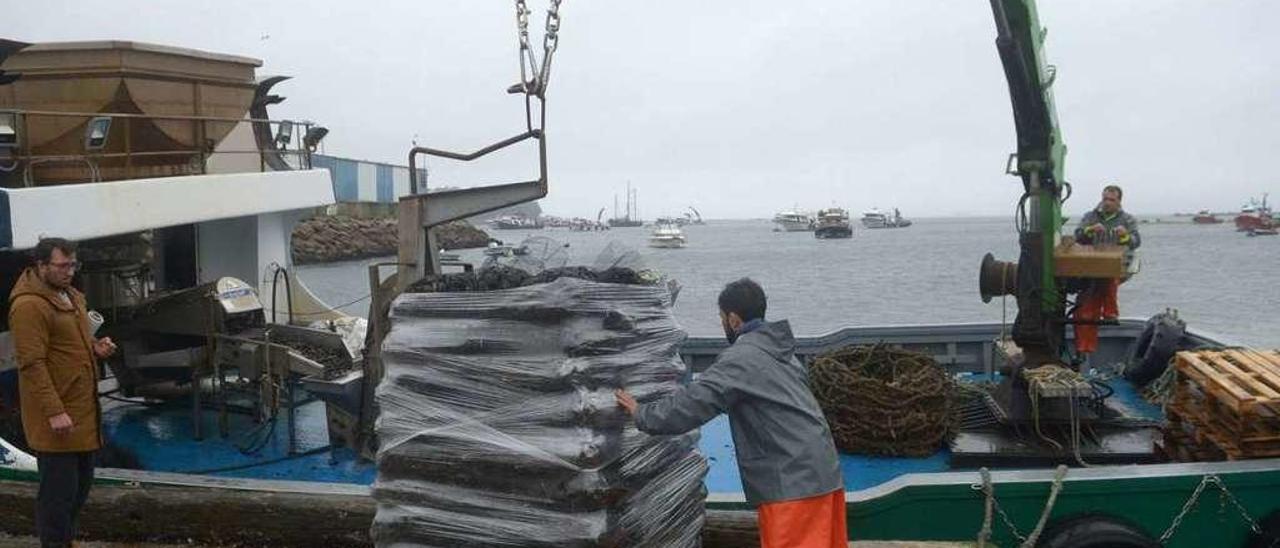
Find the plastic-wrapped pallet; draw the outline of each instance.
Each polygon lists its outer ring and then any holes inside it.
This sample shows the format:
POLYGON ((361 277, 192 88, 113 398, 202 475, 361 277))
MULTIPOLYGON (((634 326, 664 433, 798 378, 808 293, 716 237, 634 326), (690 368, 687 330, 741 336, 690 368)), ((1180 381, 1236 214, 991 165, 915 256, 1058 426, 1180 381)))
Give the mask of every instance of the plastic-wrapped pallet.
POLYGON ((696 450, 697 433, 680 436, 649 436, 636 430, 613 396, 614 388, 624 388, 646 402, 676 389, 689 373, 677 353, 685 335, 673 319, 670 292, 665 286, 616 284, 561 277, 549 282, 495 291, 444 293, 405 293, 392 306, 391 330, 383 345, 385 376, 378 388, 378 478, 373 490, 378 507, 372 533, 378 546, 655 547, 699 546, 704 516, 706 462, 696 450))

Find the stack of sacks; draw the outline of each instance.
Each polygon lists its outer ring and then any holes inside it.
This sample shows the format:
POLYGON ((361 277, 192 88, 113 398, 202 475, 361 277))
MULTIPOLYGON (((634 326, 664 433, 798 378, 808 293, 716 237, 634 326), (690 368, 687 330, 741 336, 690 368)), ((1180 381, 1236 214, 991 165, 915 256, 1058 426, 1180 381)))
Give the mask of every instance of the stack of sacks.
POLYGON ((550 282, 503 290, 459 293, 406 293, 394 302, 390 330, 383 347, 385 375, 378 388, 378 477, 373 493, 379 505, 372 532, 377 545, 556 547, 636 546, 669 547, 698 546, 703 523, 705 460, 696 450, 697 433, 680 436, 649 436, 638 431, 614 398, 613 389, 624 388, 644 402, 674 391, 689 375, 677 352, 685 337, 671 313, 671 294, 661 286, 606 283, 563 277, 550 282))

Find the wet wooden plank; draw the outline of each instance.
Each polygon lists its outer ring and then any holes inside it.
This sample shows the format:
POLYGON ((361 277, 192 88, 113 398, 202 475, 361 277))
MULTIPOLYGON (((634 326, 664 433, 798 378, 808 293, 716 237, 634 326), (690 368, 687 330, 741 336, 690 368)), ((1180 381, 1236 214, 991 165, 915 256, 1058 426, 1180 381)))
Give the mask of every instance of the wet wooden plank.
POLYGON ((1260 379, 1248 364, 1242 362, 1234 351, 1226 352, 1206 352, 1201 356, 1220 372, 1226 374, 1226 377, 1237 385, 1245 389, 1256 399, 1274 399, 1280 397, 1280 393, 1273 389, 1260 379))
POLYGON ((1221 398, 1236 411, 1247 411, 1254 401, 1254 397, 1217 370, 1194 353, 1190 352, 1181 352, 1176 355, 1175 363, 1179 371, 1184 373, 1193 380, 1198 380, 1202 387, 1213 396, 1221 398))
POLYGON ((1247 367, 1272 388, 1278 395, 1272 397, 1280 397, 1280 361, 1274 362, 1264 354, 1247 349, 1228 351, 1228 354, 1247 367))

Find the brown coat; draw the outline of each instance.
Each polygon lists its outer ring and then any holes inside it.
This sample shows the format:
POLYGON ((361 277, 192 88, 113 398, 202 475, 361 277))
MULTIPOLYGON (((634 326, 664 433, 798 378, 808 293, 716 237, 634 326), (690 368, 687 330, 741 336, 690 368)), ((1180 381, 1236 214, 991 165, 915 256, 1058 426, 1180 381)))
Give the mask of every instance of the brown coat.
POLYGON ((72 287, 67 290, 71 303, 66 302, 40 278, 34 268, 29 268, 22 275, 10 295, 9 324, 18 362, 21 415, 28 445, 37 452, 76 452, 97 450, 101 447, 100 412, 97 394, 97 371, 84 296, 72 287), (49 424, 49 418, 64 412, 69 415, 74 425, 70 432, 62 435, 55 434, 49 424))

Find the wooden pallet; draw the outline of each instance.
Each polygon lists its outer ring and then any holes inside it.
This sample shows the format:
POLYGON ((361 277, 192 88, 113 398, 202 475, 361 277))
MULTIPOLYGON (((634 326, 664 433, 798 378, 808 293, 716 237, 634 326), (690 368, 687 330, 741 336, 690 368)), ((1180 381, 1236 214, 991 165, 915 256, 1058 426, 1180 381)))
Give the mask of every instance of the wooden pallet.
POLYGON ((1243 414, 1249 413, 1259 406, 1267 407, 1273 411, 1280 411, 1280 351, 1263 352, 1247 349, 1232 349, 1221 351, 1185 351, 1176 353, 1175 364, 1180 377, 1198 385, 1202 390, 1237 412, 1243 414))
POLYGON ((1179 375, 1172 400, 1167 410, 1169 425, 1165 432, 1166 442, 1178 458, 1203 457, 1209 448, 1215 449, 1230 460, 1280 456, 1280 353, 1240 349, 1220 351, 1179 352, 1174 361, 1179 375))
POLYGON ((1155 442, 1156 451, 1167 461, 1178 462, 1209 462, 1225 460, 1228 456, 1211 443, 1201 443, 1196 441, 1194 434, 1187 432, 1181 424, 1170 423, 1163 431, 1161 439, 1155 442))

